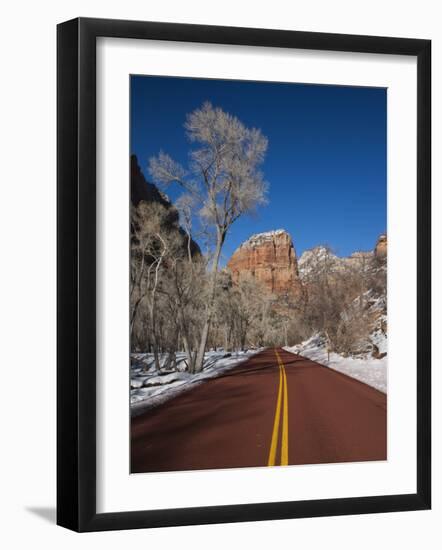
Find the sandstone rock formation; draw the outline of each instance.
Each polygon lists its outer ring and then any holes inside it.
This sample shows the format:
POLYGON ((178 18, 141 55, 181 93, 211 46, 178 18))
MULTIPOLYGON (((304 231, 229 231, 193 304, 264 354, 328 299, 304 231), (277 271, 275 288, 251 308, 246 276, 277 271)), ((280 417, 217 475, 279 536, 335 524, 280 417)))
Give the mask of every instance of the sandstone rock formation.
POLYGON ((302 285, 299 277, 296 254, 291 237, 285 230, 280 229, 252 236, 237 249, 227 264, 232 274, 233 281, 238 282, 242 278, 252 276, 271 292, 280 297, 293 298, 298 299, 302 294, 302 285))
POLYGON ((374 252, 376 258, 381 261, 385 260, 387 256, 387 234, 382 234, 384 235, 380 235, 377 241, 374 252))

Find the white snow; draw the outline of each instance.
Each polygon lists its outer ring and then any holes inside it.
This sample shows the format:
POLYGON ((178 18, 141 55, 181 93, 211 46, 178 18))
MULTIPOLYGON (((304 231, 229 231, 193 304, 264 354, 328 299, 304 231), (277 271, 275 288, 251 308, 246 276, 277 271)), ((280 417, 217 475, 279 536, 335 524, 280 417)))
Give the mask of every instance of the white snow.
POLYGON ((276 236, 285 234, 288 235, 287 231, 283 229, 279 229, 252 235, 249 239, 248 239, 240 245, 240 248, 248 246, 256 246, 267 240, 272 240, 276 236))
MULTIPOLYGON (((369 385, 387 394, 387 356, 380 359, 376 359, 371 356, 361 357, 356 358, 350 357, 344 357, 331 351, 329 362, 325 340, 320 334, 316 334, 309 339, 298 345, 284 348, 287 351, 301 355, 328 367, 345 374, 369 385)), ((387 344, 387 338, 380 331, 373 334, 373 341, 378 347, 381 353, 386 352, 387 344)))
POLYGON ((130 393, 131 411, 132 416, 137 415, 152 407, 156 406, 197 385, 209 379, 217 377, 243 362, 261 350, 254 350, 235 352, 228 354, 224 351, 211 351, 206 353, 202 372, 194 374, 186 372, 185 353, 177 353, 177 361, 176 370, 163 370, 168 356, 164 353, 160 358, 161 369, 158 373, 155 368, 153 354, 143 353, 131 353, 131 377, 130 381, 131 389, 130 393))
POLYGON ((384 354, 382 353, 387 353, 388 349, 388 344, 387 346, 388 341, 386 335, 379 329, 377 329, 371 336, 371 341, 378 347, 379 351, 379 353, 384 354))
POLYGON ((333 272, 343 271, 345 268, 353 266, 358 269, 367 272, 373 269, 371 262, 374 256, 373 251, 357 251, 346 257, 339 257, 322 245, 304 251, 301 255, 298 261, 298 270, 301 278, 307 278, 312 275, 314 276, 322 271, 326 267, 328 271, 333 272))
POLYGON ((342 260, 332 253, 324 246, 319 246, 306 250, 303 252, 298 260, 298 270, 301 278, 307 278, 310 274, 321 271, 326 264, 329 270, 333 270, 340 262, 342 260))

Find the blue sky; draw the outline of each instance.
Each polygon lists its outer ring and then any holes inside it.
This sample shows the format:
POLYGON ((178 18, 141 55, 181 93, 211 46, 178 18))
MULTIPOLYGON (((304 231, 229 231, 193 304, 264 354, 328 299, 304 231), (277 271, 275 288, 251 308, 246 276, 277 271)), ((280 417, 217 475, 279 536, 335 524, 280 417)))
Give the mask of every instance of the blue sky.
MULTIPOLYGON (((207 100, 236 116, 246 125, 260 128, 270 142, 262 169, 269 184, 268 205, 259 209, 258 215, 238 220, 233 226, 224 247, 224 263, 244 240, 254 233, 283 228, 291 234, 298 255, 307 249, 320 244, 329 244, 338 255, 348 255, 354 251, 372 249, 379 234, 386 230, 386 89, 334 86, 136 76, 131 76, 131 153, 135 153, 146 178, 150 180, 147 168, 149 158, 162 150, 185 166, 189 147, 183 126, 186 115, 207 100)), ((167 190, 173 201, 177 191, 167 190)))

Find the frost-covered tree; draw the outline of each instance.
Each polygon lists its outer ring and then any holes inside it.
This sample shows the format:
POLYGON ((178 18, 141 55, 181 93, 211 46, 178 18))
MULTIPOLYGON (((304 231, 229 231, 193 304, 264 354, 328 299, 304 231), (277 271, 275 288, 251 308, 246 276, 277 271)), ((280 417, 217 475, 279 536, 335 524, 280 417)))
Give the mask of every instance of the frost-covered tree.
POLYGON ((260 170, 267 148, 267 139, 259 129, 246 127, 239 119, 207 102, 187 116, 185 129, 192 146, 189 164, 186 169, 174 161, 170 156, 163 152, 150 159, 149 167, 151 175, 156 182, 165 186, 176 184, 182 188, 183 194, 191 198, 201 223, 207 230, 212 240, 211 258, 206 305, 203 317, 203 323, 196 357, 195 372, 202 369, 208 336, 215 309, 215 296, 217 276, 222 248, 229 230, 234 222, 243 215, 252 211, 261 204, 265 203, 266 183, 260 170))

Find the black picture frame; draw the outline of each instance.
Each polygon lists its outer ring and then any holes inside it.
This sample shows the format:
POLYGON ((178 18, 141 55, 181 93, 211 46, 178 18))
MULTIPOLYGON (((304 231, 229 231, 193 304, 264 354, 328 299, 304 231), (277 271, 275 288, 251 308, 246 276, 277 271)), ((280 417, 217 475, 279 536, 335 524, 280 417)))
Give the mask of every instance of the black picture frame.
POLYGON ((418 510, 430 509, 431 503, 431 400, 430 343, 431 211, 431 40, 333 34, 150 22, 80 18, 58 24, 57 99, 58 260, 57 273, 58 286, 57 303, 58 328, 57 351, 57 524, 78 532, 248 521, 418 510), (319 50, 403 55, 417 57, 417 381, 417 493, 367 497, 217 506, 110 513, 96 513, 96 251, 96 41, 97 37, 108 37, 319 50))

